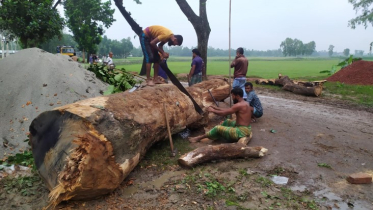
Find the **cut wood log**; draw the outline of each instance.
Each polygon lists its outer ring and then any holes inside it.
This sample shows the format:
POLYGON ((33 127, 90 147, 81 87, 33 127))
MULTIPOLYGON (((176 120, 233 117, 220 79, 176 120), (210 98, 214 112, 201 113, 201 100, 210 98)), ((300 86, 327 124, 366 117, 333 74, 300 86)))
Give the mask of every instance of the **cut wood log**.
POLYGON ((200 147, 182 156, 178 159, 178 163, 182 166, 187 167, 193 167, 197 165, 202 163, 207 162, 218 159, 235 158, 258 158, 264 156, 268 150, 262 147, 248 147, 243 145, 239 143, 229 143, 227 144, 211 145, 200 147))
MULTIPOLYGON (((166 138, 167 132, 163 103, 167 104, 167 109, 171 133, 176 133, 193 124, 202 122, 207 115, 202 116, 195 111, 192 101, 175 86, 166 84, 153 87, 147 87, 132 93, 127 92, 87 99, 63 106, 50 111, 44 112, 34 119, 30 127, 30 139, 36 166, 42 179, 50 191, 50 200, 52 205, 56 205, 62 201, 72 199, 85 199, 97 197, 110 192, 117 188, 124 179, 140 161, 152 144, 166 138)), ((230 96, 228 81, 216 79, 202 82, 191 87, 187 90, 204 110, 215 103, 208 92, 208 88, 216 100, 222 100, 230 96)))
POLYGON ((300 85, 294 84, 287 84, 281 89, 285 90, 298 94, 306 96, 317 96, 321 95, 323 87, 322 86, 318 86, 308 87, 300 85))
POLYGON ((256 85, 257 84, 266 85, 275 85, 275 79, 259 79, 255 80, 256 85))
POLYGON ((275 82, 276 85, 283 86, 289 83, 294 84, 292 80, 287 76, 279 76, 279 79, 276 79, 275 82))

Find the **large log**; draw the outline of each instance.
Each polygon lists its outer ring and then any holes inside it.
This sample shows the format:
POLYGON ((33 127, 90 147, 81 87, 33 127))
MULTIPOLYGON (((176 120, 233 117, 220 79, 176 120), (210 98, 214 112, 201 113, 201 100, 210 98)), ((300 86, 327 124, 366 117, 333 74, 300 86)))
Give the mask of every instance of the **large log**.
POLYGON ((315 86, 309 87, 301 85, 295 84, 287 84, 281 89, 285 90, 298 94, 300 94, 306 96, 319 96, 322 92, 322 86, 315 86))
MULTIPOLYGON (((132 93, 127 92, 87 99, 71 104, 56 108, 51 111, 44 112, 34 119, 30 127, 30 140, 36 165, 40 175, 50 190, 50 200, 52 205, 56 205, 62 201, 72 199, 82 199, 93 198, 113 191, 135 167, 150 147, 156 142, 165 139, 167 132, 163 102, 167 105, 171 133, 177 133, 189 125, 202 122, 207 115, 202 116, 195 111, 193 104, 189 97, 182 93, 173 85, 159 85, 152 88, 148 87, 132 93)), ((229 96, 229 86, 227 81, 217 79, 203 82, 190 87, 188 91, 203 110, 214 103, 208 91, 208 88, 216 100, 223 100, 229 96)))

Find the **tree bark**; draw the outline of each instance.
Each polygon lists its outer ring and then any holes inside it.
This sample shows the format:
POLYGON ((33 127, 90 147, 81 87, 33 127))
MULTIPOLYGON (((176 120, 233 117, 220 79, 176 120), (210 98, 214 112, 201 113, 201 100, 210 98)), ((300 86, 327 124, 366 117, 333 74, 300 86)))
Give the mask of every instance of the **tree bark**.
POLYGON ((182 11, 194 27, 197 36, 198 44, 198 49, 205 64, 205 72, 203 72, 203 78, 206 78, 207 70, 207 59, 208 41, 211 30, 208 20, 207 15, 206 8, 206 4, 207 0, 200 0, 199 7, 199 15, 198 17, 187 2, 186 0, 176 0, 177 3, 182 11))
POLYGON ((82 56, 82 63, 85 63, 85 49, 83 49, 82 56))
POLYGON ((60 4, 61 0, 57 0, 57 1, 53 7, 53 9, 57 9, 55 8, 59 5, 57 4, 60 4))
POLYGON ((198 148, 182 156, 178 160, 179 164, 185 167, 193 167, 196 165, 213 160, 227 158, 258 158, 264 156, 268 150, 262 147, 247 147, 237 143, 229 143, 231 144, 210 145, 198 148))
MULTIPOLYGON (((50 196, 52 205, 56 205, 63 200, 93 198, 110 192, 117 188, 120 184, 139 162, 151 145, 167 137, 167 128, 165 120, 165 115, 162 104, 166 103, 171 133, 176 133, 182 130, 187 126, 206 121, 207 115, 202 116, 195 111, 193 104, 189 97, 179 91, 175 85, 158 85, 152 88, 147 87, 132 93, 127 92, 93 98, 66 105, 43 113, 34 119, 30 127, 30 139, 36 166, 43 180, 51 191, 50 196)), ((209 88, 216 100, 223 100, 229 96, 229 86, 226 80, 215 79, 203 82, 188 88, 189 92, 200 106, 205 110, 214 103, 208 91, 209 88)))

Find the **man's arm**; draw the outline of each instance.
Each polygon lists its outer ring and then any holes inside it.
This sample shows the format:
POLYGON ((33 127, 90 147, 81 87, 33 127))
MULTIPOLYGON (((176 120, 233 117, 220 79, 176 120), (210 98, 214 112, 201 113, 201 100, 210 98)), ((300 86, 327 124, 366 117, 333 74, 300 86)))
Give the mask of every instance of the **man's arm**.
POLYGON ((157 49, 157 51, 162 53, 162 55, 164 58, 168 58, 168 55, 164 52, 163 48, 163 44, 164 46, 165 42, 160 42, 160 40, 157 38, 153 39, 150 43, 150 44, 153 49, 157 49), (157 46, 157 42, 158 44, 159 42, 161 43, 157 46))
POLYGON ((237 56, 236 56, 234 60, 233 60, 231 64, 231 68, 235 67, 237 64, 238 59, 237 56))
POLYGON ((237 105, 234 105, 230 108, 224 108, 226 109, 220 108, 219 110, 214 108, 209 107, 207 110, 207 111, 212 112, 220 116, 224 116, 236 113, 237 111, 237 105))
POLYGON ((192 65, 190 72, 188 76, 188 82, 189 80, 193 75, 195 70, 196 65, 194 65, 196 64, 192 65))
POLYGON ((250 103, 253 99, 254 98, 254 94, 251 90, 247 95, 247 97, 246 101, 250 104, 250 103))

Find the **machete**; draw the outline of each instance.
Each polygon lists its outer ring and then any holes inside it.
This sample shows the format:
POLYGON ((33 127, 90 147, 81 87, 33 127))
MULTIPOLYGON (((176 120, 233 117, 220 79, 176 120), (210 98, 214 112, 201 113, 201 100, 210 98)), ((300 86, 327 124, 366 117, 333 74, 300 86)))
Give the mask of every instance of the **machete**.
POLYGON ((165 63, 161 62, 160 63, 161 68, 162 68, 165 72, 171 81, 178 89, 189 97, 192 101, 195 109, 198 113, 202 115, 203 114, 203 110, 201 108, 195 101, 192 97, 183 86, 170 70, 165 63))

